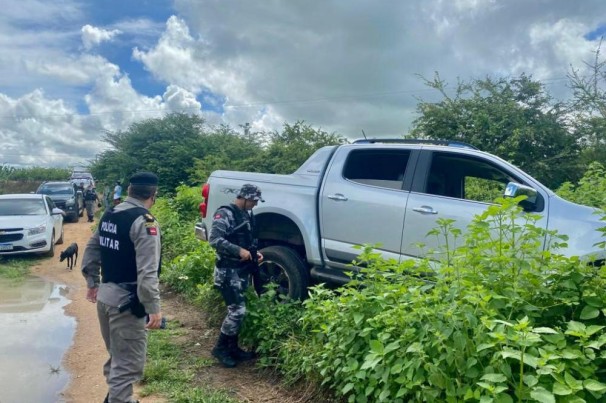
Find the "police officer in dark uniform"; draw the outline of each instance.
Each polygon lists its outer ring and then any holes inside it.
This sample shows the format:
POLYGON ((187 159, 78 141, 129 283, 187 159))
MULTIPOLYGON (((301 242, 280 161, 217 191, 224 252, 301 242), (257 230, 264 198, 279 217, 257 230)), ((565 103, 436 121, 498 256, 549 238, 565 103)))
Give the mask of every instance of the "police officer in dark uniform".
POLYGON ((92 184, 89 184, 84 194, 85 207, 87 212, 88 222, 94 222, 94 205, 99 201, 98 196, 95 189, 92 184))
POLYGON ((154 173, 142 172, 131 176, 127 197, 124 202, 107 210, 101 218, 98 228, 87 244, 82 263, 82 272, 87 282, 87 300, 96 303, 101 332, 110 357, 103 368, 109 389, 105 402, 132 402, 133 383, 142 378, 145 363, 147 342, 146 329, 160 328, 162 321, 158 276, 161 250, 160 231, 157 221, 149 212, 155 201, 157 190, 158 178, 154 173))
POLYGON ((251 264, 254 260, 251 251, 256 254, 258 264, 263 261, 263 256, 255 250, 256 241, 255 237, 254 218, 251 211, 259 201, 263 202, 260 189, 256 186, 251 184, 244 184, 240 190, 235 201, 229 205, 220 207, 216 212, 214 216, 209 238, 209 243, 217 251, 217 259, 214 274, 214 285, 219 289, 227 306, 227 314, 222 324, 218 341, 211 352, 225 367, 235 367, 238 362, 254 358, 254 353, 242 350, 238 345, 238 335, 246 310, 244 294, 249 283, 249 276, 256 266, 251 264))

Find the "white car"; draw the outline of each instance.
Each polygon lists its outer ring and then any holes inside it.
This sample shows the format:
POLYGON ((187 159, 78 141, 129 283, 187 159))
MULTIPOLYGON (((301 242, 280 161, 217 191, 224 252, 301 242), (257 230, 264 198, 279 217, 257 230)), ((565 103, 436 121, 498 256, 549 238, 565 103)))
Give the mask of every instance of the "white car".
POLYGON ((55 244, 62 244, 64 235, 63 228, 63 211, 55 206, 49 196, 41 194, 7 194, 0 196, 0 255, 28 253, 40 253, 50 257, 54 256, 55 250, 55 244))

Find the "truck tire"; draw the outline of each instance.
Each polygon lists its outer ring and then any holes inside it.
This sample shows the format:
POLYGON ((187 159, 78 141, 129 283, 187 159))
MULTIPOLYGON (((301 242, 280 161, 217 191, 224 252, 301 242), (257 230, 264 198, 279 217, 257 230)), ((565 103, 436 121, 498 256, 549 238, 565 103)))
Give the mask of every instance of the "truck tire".
POLYGON ((290 248, 283 246, 270 246, 260 251, 264 258, 262 263, 259 266, 259 276, 254 278, 253 284, 257 292, 262 292, 264 285, 271 282, 277 284, 277 292, 293 299, 304 299, 307 295, 307 289, 309 282, 309 270, 298 254, 290 248))

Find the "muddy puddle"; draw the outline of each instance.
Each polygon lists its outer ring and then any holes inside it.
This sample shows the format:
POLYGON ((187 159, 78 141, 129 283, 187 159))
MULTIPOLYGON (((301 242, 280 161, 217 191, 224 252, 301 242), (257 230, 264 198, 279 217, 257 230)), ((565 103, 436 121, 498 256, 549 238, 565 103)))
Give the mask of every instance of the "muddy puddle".
POLYGON ((66 297, 68 289, 65 285, 58 284, 35 277, 29 277, 22 281, 16 282, 0 278, 0 403, 27 402, 45 403, 63 402, 60 393, 67 385, 70 376, 61 363, 64 354, 72 343, 76 324, 74 319, 65 315, 63 307, 70 302, 66 297))

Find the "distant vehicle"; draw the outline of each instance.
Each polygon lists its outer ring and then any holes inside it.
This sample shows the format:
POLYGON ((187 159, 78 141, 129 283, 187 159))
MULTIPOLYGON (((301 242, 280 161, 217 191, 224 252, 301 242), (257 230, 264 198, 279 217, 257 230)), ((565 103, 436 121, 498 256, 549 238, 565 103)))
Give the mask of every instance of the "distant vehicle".
POLYGON ((65 182, 45 182, 40 185, 36 191, 37 194, 43 194, 47 195, 52 199, 56 206, 64 211, 66 218, 73 222, 77 222, 83 215, 85 206, 84 207, 83 193, 77 189, 75 185, 67 181, 65 182))
POLYGON ((42 194, 7 194, 0 196, 0 255, 28 253, 40 253, 50 257, 54 256, 55 250, 55 244, 62 244, 64 236, 63 227, 63 211, 57 207, 49 196, 42 194))
POLYGON ((81 187, 85 189, 90 185, 95 186, 94 178, 91 173, 83 171, 73 171, 70 177, 69 181, 78 187, 82 186, 81 187))

